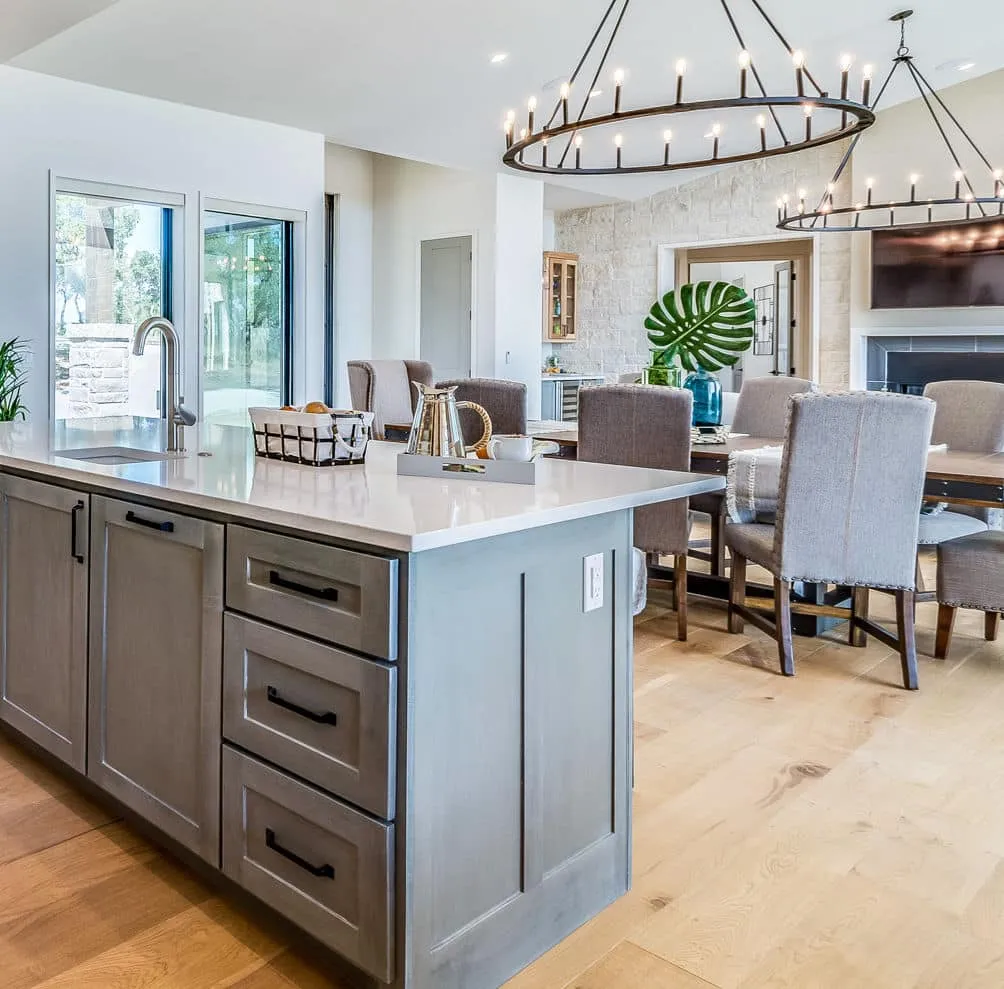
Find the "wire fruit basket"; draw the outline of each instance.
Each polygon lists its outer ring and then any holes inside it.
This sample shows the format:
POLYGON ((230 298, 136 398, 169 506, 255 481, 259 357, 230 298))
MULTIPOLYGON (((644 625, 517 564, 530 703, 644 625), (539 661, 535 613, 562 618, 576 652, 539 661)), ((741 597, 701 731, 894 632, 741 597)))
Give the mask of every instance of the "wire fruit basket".
POLYGON ((366 451, 372 435, 373 413, 348 410, 334 410, 324 413, 309 413, 300 411, 258 407, 249 409, 254 438, 255 454, 264 458, 313 467, 347 466, 365 463, 366 451))

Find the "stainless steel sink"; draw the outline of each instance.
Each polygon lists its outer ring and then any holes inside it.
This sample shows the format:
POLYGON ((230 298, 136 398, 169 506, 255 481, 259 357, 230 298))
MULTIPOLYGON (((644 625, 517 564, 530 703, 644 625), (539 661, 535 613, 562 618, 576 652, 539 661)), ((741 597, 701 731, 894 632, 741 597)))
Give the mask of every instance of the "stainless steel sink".
POLYGON ((85 461, 101 465, 123 465, 148 462, 158 462, 176 458, 178 454, 162 452, 141 450, 127 447, 113 446, 96 448, 56 451, 54 455, 62 458, 85 461))

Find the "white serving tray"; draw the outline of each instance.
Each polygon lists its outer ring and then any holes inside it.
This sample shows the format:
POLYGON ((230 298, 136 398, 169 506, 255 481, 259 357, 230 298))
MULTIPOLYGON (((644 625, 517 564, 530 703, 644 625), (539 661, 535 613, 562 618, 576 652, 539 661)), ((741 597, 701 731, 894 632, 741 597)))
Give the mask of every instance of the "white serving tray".
POLYGON ((400 453, 397 459, 397 473, 401 475, 438 478, 449 478, 531 485, 537 483, 538 461, 522 462, 468 458, 442 458, 400 453))

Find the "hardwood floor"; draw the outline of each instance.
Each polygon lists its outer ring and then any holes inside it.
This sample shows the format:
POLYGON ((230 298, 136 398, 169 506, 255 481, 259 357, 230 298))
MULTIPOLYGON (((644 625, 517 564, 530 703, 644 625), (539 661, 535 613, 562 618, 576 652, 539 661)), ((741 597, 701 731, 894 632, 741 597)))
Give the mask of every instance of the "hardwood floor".
MULTIPOLYGON (((636 768, 634 889, 508 984, 507 989, 719 989, 895 987, 1001 989, 1004 973, 1004 643, 984 643, 982 615, 961 611, 948 661, 933 660, 937 605, 919 607, 920 692, 902 691, 898 658, 878 642, 858 651, 833 638, 796 640, 797 678, 778 677, 775 645, 750 626, 742 637, 727 634, 723 609, 691 600, 689 642, 679 644, 667 594, 657 590, 636 628, 636 768)), ((260 925, 6 740, 0 739, 0 988, 5 989, 210 989, 319 989, 334 986, 317 960, 285 947, 280 936, 260 925)), ((893 598, 873 594, 872 613, 886 622, 893 618, 893 598)))

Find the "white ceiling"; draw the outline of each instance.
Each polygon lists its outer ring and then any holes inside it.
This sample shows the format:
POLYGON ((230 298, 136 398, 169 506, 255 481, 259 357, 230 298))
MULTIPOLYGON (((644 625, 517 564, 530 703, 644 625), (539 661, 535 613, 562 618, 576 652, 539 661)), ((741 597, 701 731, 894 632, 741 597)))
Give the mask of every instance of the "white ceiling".
MULTIPOLYGON (((532 92, 545 104, 558 96, 543 85, 568 75, 608 0, 510 0, 506 3, 472 3, 468 0, 282 0, 3 0, 0 16, 0 57, 17 66, 99 85, 322 132, 333 141, 386 154, 473 169, 497 168, 502 146, 501 122, 506 109, 521 107, 532 92), (490 64, 490 57, 501 50, 510 56, 502 65, 490 64)), ((624 106, 669 94, 677 57, 689 59, 688 95, 705 98, 736 90, 736 44, 728 33, 721 6, 709 0, 633 0, 608 66, 600 104, 611 98, 610 70, 622 66, 627 72, 624 106)), ((886 69, 898 39, 887 18, 898 6, 867 0, 768 0, 767 6, 792 43, 803 50, 824 88, 837 89, 839 56, 847 51, 858 59, 854 77, 866 61, 886 69)), ((916 0, 909 38, 920 65, 937 87, 1004 67, 1004 49, 997 41, 1002 18, 999 0, 916 0), (967 75, 944 63, 974 61, 967 75)), ((554 208, 646 195, 695 176, 687 172, 636 179, 567 180, 568 189, 549 190, 548 202, 554 208)), ((750 0, 732 0, 748 31, 747 43, 772 88, 792 88, 790 60, 755 24, 750 0)), ((725 140, 748 140, 751 121, 725 121, 725 140)), ((911 96, 903 89, 890 93, 889 104, 911 96)), ((705 136, 697 132, 689 138, 695 150, 705 136)), ((635 147, 650 136, 631 134, 635 147)), ((650 123, 659 136, 665 124, 650 123)))

